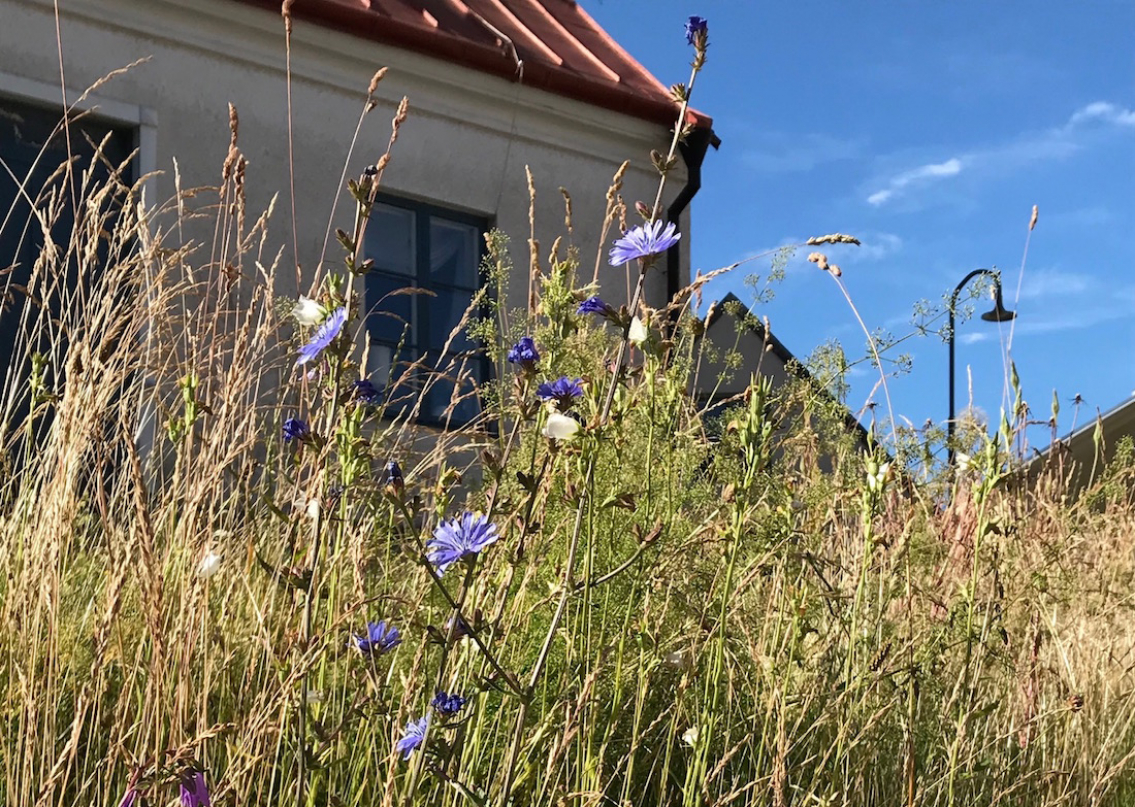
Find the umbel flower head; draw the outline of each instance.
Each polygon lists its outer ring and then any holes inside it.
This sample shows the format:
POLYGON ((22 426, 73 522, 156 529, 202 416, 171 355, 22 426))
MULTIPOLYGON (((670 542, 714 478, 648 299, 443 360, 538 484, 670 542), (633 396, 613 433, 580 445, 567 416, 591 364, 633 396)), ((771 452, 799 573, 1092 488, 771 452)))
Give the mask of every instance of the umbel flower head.
POLYGON ((560 411, 567 411, 573 405, 574 399, 583 395, 582 378, 571 379, 565 375, 552 382, 542 382, 537 389, 537 397, 541 400, 547 402, 554 402, 560 411))
POLYGON ((353 639, 357 648, 361 654, 369 657, 376 653, 380 655, 388 652, 401 643, 400 631, 392 626, 388 626, 384 619, 377 623, 367 622, 366 635, 355 635, 353 639))
POLYGON ((346 322, 347 316, 347 307, 340 307, 331 313, 317 329, 307 344, 302 347, 297 358, 296 365, 301 366, 316 359, 338 336, 346 322))
POLYGON ((408 722, 402 738, 396 743, 396 750, 403 753, 403 759, 408 760, 414 751, 420 748, 424 742, 429 723, 429 712, 421 718, 408 722))
POLYGON ((432 537, 426 544, 427 558, 436 568, 439 574, 443 574, 448 567, 459 560, 475 557, 479 553, 499 539, 496 527, 486 517, 466 511, 462 516, 441 522, 435 529, 432 537))
POLYGON ((508 352, 507 357, 508 362, 519 365, 524 369, 531 369, 540 361, 540 356, 532 337, 526 336, 520 339, 508 352))
POLYGON ((290 442, 293 440, 302 441, 309 436, 310 432, 309 428, 306 422, 298 418, 289 418, 284 421, 282 429, 282 435, 285 442, 290 442))
POLYGON ((633 228, 616 241, 610 252, 610 263, 614 266, 620 266, 637 259, 646 259, 654 255, 664 252, 679 241, 681 236, 676 231, 675 224, 656 220, 633 228))
POLYGON ((448 694, 442 690, 438 690, 434 698, 430 704, 437 713, 444 717, 450 717, 458 714, 467 702, 466 699, 457 694, 448 694))
POLYGON ((204 772, 197 769, 188 769, 180 776, 180 801, 181 807, 212 807, 204 772))
POLYGON ((690 16, 685 25, 685 32, 688 45, 695 45, 700 37, 704 39, 708 36, 708 24, 706 19, 699 16, 690 16))

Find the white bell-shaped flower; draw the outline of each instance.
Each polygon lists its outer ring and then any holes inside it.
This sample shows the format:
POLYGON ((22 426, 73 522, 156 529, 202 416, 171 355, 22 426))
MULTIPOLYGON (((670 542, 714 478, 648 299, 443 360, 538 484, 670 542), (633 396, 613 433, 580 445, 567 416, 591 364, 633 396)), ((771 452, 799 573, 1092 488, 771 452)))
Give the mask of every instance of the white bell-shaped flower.
POLYGON ((572 418, 559 413, 550 413, 543 432, 546 437, 559 440, 567 440, 571 439, 576 435, 580 428, 579 423, 572 418))
POLYGON ((311 326, 317 325, 323 321, 327 315, 327 310, 319 303, 315 300, 301 295, 298 300, 292 311, 293 316, 300 325, 311 326))

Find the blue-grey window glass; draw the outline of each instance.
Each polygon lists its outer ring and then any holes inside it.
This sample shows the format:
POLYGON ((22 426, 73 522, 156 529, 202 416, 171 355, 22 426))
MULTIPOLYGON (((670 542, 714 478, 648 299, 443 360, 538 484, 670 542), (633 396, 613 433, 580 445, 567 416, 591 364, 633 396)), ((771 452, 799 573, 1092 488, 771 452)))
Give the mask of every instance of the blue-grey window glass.
POLYGON ((476 418, 481 408, 472 394, 476 385, 487 378, 488 366, 477 346, 466 335, 468 319, 480 316, 480 311, 470 309, 480 284, 479 271, 486 223, 478 218, 425 204, 383 197, 375 206, 366 234, 365 250, 375 267, 366 277, 367 320, 371 343, 367 369, 373 383, 385 384, 391 412, 406 412, 420 402, 419 418, 423 423, 460 425, 476 418))

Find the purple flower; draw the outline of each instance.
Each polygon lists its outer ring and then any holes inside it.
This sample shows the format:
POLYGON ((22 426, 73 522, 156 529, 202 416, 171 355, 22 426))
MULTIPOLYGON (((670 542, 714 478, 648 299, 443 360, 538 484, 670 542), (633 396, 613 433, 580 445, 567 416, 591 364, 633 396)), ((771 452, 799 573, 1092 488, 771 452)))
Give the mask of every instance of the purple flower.
POLYGON ((616 241, 610 252, 610 263, 614 266, 619 266, 636 259, 645 259, 665 251, 678 242, 681 236, 677 232, 674 224, 656 220, 631 229, 616 241))
POLYGON ((597 295, 595 295, 585 300, 577 307, 577 314, 598 314, 608 318, 612 311, 611 307, 607 304, 597 295))
POLYGON ((402 752, 404 760, 408 760, 413 752, 421 747, 424 742, 429 723, 429 713, 416 721, 411 720, 407 725, 403 736, 396 744, 396 750, 402 752))
POLYGON ((184 771, 180 778, 180 803, 182 807, 210 807, 211 803, 204 772, 195 768, 184 771))
POLYGON ((338 336, 346 322, 347 316, 347 307, 340 307, 330 314, 327 318, 317 329, 307 344, 300 349, 296 365, 301 366, 316 359, 338 336))
MULTIPOLYGON (((472 635, 472 631, 468 623, 462 618, 459 615, 456 619, 456 628, 454 631, 454 639, 459 640, 466 636, 472 635)), ((454 622, 454 616, 445 622, 445 627, 446 635, 453 628, 454 622)))
POLYGON ((444 717, 450 717, 458 714, 467 702, 467 700, 459 695, 455 694, 449 694, 439 689, 430 704, 438 714, 444 717))
POLYGON ((365 656, 371 656, 377 651, 379 655, 388 652, 401 643, 400 633, 398 629, 388 625, 383 619, 377 623, 368 622, 366 635, 355 635, 353 639, 358 650, 365 656))
POLYGON ((139 792, 131 785, 124 794, 119 804, 119 807, 135 807, 140 797, 139 792))
POLYGON ((507 358, 508 362, 521 365, 524 369, 530 369, 540 360, 540 356, 533 339, 525 335, 508 351, 507 358))
POLYGON ((706 19, 698 16, 690 16, 685 25, 685 32, 688 45, 694 45, 699 35, 703 37, 708 36, 708 25, 706 19))
POLYGON ((379 391, 369 379, 363 378, 353 382, 352 389, 353 396, 359 401, 368 405, 378 405, 381 401, 381 395, 379 391))
POLYGON ((435 529, 432 537, 427 543, 427 559, 436 567, 439 574, 444 574, 445 570, 456 561, 473 557, 499 539, 495 526, 486 517, 467 512, 460 517, 441 522, 435 529))
POLYGON ((404 487, 404 478, 398 462, 394 460, 390 460, 386 465, 384 471, 385 476, 384 483, 385 486, 392 487, 397 491, 401 491, 404 487))
POLYGON ((554 381, 541 383, 537 389, 537 397, 544 402, 554 401, 560 411, 567 411, 572 406, 574 399, 583 395, 582 378, 570 379, 566 375, 554 381))
POLYGON ((308 437, 310 433, 309 427, 305 421, 297 418, 289 418, 284 421, 282 430, 284 442, 290 442, 293 440, 302 441, 308 437))

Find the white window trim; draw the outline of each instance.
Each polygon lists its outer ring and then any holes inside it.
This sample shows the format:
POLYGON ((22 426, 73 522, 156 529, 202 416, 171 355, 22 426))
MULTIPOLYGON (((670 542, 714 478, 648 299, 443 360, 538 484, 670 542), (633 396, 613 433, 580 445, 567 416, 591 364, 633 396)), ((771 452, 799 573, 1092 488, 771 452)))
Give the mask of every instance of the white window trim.
MULTIPOLYGON (((144 177, 143 196, 145 202, 150 205, 156 199, 158 116, 154 109, 107 98, 97 94, 89 94, 84 97, 82 92, 68 89, 65 94, 67 106, 82 111, 91 112, 94 117, 108 123, 134 128, 137 134, 135 146, 138 151, 136 179, 144 177)), ((63 99, 59 86, 7 73, 0 71, 0 96, 23 102, 41 105, 58 109, 63 99)))

